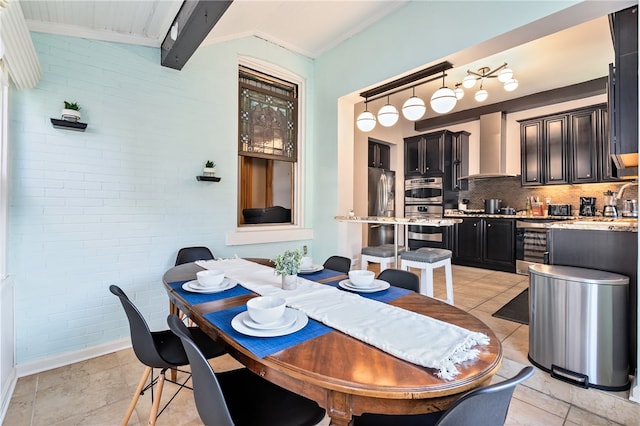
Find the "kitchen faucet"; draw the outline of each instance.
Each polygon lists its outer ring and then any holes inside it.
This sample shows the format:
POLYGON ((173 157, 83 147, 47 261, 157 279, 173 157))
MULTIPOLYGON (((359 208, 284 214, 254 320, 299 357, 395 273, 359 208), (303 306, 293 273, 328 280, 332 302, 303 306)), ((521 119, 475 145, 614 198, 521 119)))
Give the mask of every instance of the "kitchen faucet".
MULTIPOLYGON (((618 191, 615 197, 616 201, 622 199, 622 195, 624 190, 631 186, 637 186, 638 184, 637 180, 636 182, 630 182, 623 185, 618 191)), ((636 198, 638 197, 633 197, 636 198)))

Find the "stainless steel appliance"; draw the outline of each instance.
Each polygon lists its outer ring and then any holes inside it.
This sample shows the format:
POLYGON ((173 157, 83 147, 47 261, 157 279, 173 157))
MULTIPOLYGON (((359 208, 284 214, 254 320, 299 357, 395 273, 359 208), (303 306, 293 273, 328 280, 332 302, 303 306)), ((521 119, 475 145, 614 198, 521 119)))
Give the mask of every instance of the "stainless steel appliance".
POLYGON ((628 329, 628 297, 629 277, 619 274, 584 268, 550 265, 535 265, 531 270, 529 285, 530 322, 529 327, 529 358, 533 364, 551 373, 552 377, 586 388, 591 387, 607 390, 625 390, 629 388, 628 329))
POLYGON ((616 193, 609 190, 603 193, 604 198, 603 203, 604 204, 603 211, 603 216, 608 217, 617 218, 618 216, 617 208, 616 204, 617 202, 616 193))
MULTIPOLYGON (((369 167, 368 172, 368 216, 376 216, 395 217, 395 172, 393 171, 369 167)), ((393 225, 370 224, 368 234, 368 246, 376 246, 384 244, 394 244, 394 229, 393 225)))
POLYGON ((551 216, 571 216, 571 205, 569 204, 549 204, 547 208, 548 210, 548 215, 551 216))
POLYGON ((443 204, 443 190, 442 177, 420 177, 418 178, 409 178, 405 180, 405 186, 404 193, 405 205, 410 204, 443 204))
POLYGON ((638 200, 634 199, 623 200, 623 205, 622 216, 625 217, 638 217, 638 212, 637 201, 638 200))
POLYGON ((529 265, 542 264, 548 263, 547 234, 546 224, 551 223, 546 220, 516 220, 516 235, 515 239, 516 251, 516 273, 521 274, 528 275, 529 265))
POLYGON ((596 212, 596 197, 580 197, 580 213, 579 211, 580 216, 594 216, 596 212))

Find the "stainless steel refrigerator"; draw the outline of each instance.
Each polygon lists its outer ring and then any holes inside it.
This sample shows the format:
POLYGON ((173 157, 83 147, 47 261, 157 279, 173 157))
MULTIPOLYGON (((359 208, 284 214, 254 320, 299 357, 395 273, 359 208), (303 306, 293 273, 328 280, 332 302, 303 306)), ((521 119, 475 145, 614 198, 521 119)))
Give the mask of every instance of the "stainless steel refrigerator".
MULTIPOLYGON (((368 216, 376 216, 395 217, 395 172, 393 171, 370 167, 368 170, 368 216)), ((368 246, 377 246, 383 244, 394 244, 394 229, 393 225, 370 224, 368 234, 368 246)))

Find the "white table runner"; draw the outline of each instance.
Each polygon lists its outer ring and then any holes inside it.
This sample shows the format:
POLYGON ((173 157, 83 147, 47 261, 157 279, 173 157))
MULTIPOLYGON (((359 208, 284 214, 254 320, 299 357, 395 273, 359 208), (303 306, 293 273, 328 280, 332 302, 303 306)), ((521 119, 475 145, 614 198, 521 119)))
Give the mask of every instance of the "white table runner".
POLYGON ((454 364, 477 358, 479 351, 475 346, 489 344, 489 338, 486 334, 467 330, 461 327, 397 307, 363 297, 299 277, 297 290, 281 290, 281 276, 276 276, 272 268, 242 259, 226 259, 195 262, 200 266, 207 269, 221 269, 225 271, 225 275, 235 280, 248 289, 262 295, 269 295, 283 297, 289 306, 299 310, 314 319, 402 359, 425 367, 437 369, 439 378, 452 381, 459 372, 454 364))

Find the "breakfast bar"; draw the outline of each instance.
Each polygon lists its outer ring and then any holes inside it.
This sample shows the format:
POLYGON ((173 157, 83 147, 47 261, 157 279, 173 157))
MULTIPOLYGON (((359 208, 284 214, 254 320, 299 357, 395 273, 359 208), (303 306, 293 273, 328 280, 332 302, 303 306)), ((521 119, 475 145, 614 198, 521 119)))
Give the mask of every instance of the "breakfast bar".
MULTIPOLYGON (((461 223, 463 219, 453 218, 412 218, 396 217, 374 216, 334 216, 337 221, 358 223, 377 224, 394 224, 394 240, 395 251, 394 253, 396 265, 398 264, 398 230, 399 225, 405 226, 405 241, 406 239, 407 231, 407 226, 414 225, 440 227, 446 227, 455 225, 457 223, 461 223)), ((404 247, 407 247, 406 242, 404 247)))

